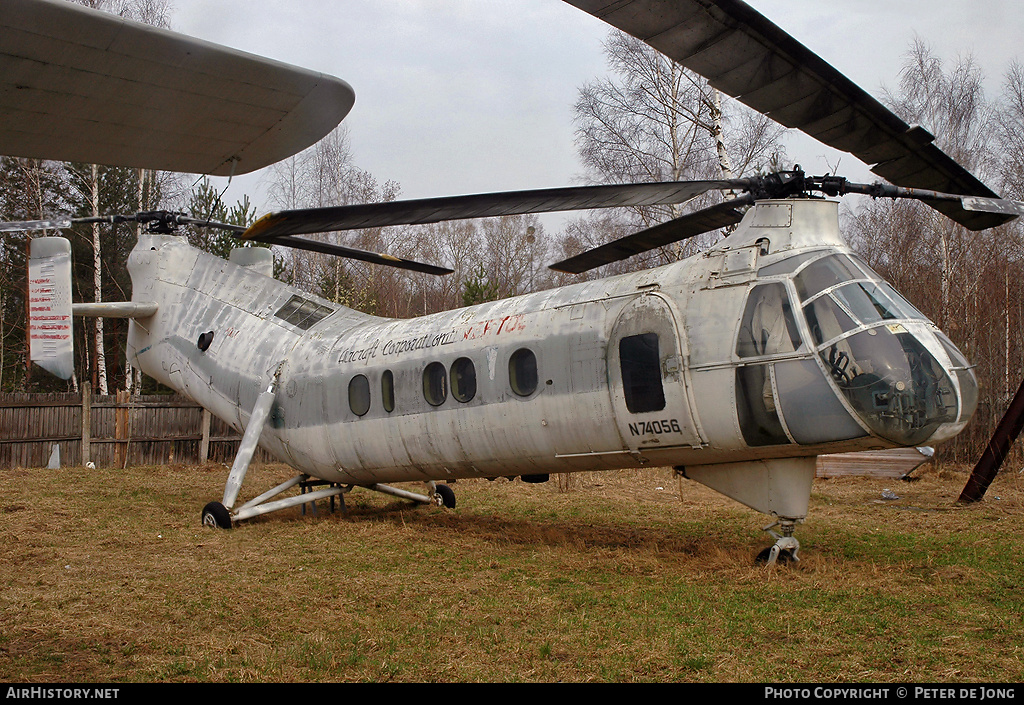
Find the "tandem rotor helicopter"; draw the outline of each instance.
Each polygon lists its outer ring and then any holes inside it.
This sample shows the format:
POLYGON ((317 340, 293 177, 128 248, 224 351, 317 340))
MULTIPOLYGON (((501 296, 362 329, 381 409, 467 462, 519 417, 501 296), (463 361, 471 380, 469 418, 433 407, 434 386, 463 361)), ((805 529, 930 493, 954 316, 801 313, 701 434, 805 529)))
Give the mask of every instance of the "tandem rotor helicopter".
MULTIPOLYGON (((517 476, 537 482, 554 473, 665 465, 773 518, 765 561, 798 559, 794 526, 805 518, 818 454, 940 443, 959 432, 975 412, 978 388, 970 363, 945 335, 850 250, 839 231, 835 197, 849 193, 919 199, 973 231, 993 227, 1024 213, 1024 204, 1003 200, 936 147, 924 128, 911 127, 741 0, 566 0, 702 75, 721 91, 830 146, 853 154, 889 183, 865 185, 789 171, 758 178, 547 189, 270 213, 247 230, 163 212, 126 216, 149 224, 130 256, 131 302, 71 304, 70 243, 59 236, 32 239, 29 269, 32 361, 64 379, 73 373, 72 316, 127 317, 130 363, 245 433, 221 498, 202 509, 203 524, 225 528, 258 515, 364 488, 452 508, 456 501, 447 480, 517 476), (406 320, 366 315, 275 281, 267 248, 237 248, 228 261, 195 249, 173 231, 184 222, 228 229, 241 239, 324 252, 440 275, 447 269, 305 239, 310 233, 524 213, 685 202, 712 189, 743 194, 551 265, 574 274, 718 228, 736 226, 730 235, 702 253, 666 266, 406 320), (257 445, 296 469, 296 477, 246 502, 238 498, 257 445), (312 479, 327 487, 282 499, 285 492, 312 479), (407 492, 386 483, 425 482, 425 494, 407 492)), ((243 174, 296 154, 328 133, 353 107, 353 89, 337 79, 53 0, 0 0, 0 154, 218 175, 243 174)), ((2 230, 69 228, 72 218, 4 224, 2 230)))

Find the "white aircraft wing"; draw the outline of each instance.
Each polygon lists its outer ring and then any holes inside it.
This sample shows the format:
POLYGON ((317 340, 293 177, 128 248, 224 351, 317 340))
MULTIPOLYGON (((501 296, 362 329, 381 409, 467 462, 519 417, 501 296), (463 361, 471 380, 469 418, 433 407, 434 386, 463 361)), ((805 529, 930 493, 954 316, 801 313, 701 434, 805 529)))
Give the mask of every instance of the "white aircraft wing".
POLYGON ((291 156, 319 140, 338 125, 354 104, 354 93, 347 83, 334 77, 288 65, 96 11, 62 0, 0 0, 0 154, 224 176, 250 172, 291 156))

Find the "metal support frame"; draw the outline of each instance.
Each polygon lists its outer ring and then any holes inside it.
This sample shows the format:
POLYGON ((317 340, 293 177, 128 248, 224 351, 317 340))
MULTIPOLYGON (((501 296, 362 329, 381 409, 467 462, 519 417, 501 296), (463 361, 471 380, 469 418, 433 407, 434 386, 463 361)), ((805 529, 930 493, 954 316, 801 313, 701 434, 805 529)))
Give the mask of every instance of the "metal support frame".
MULTIPOLYGON (((309 475, 299 474, 240 506, 230 514, 233 521, 240 521, 276 511, 315 502, 321 499, 341 497, 344 508, 344 495, 351 491, 356 485, 341 486, 334 484, 321 490, 307 491, 295 496, 274 501, 267 501, 296 486, 311 486, 309 475)), ((441 505, 441 500, 435 489, 435 482, 427 482, 431 493, 424 495, 382 484, 359 486, 369 490, 424 504, 441 505)))
MULTIPOLYGON (((317 479, 312 479, 307 475, 299 484, 301 494, 305 494, 314 492, 316 487, 339 487, 338 483, 317 479)), ((347 509, 344 498, 344 494, 338 495, 343 513, 347 514, 347 509)), ((317 514, 317 505, 315 500, 307 502, 311 507, 313 516, 317 514)), ((335 510, 335 495, 330 496, 330 511, 332 514, 335 510)), ((306 511, 305 502, 302 506, 302 514, 305 515, 306 511)))
POLYGON ((981 457, 973 470, 969 479, 957 501, 961 504, 968 504, 980 501, 997 474, 1011 447, 1024 428, 1024 382, 1022 382, 981 457))
POLYGON ((275 501, 266 501, 309 479, 307 475, 299 474, 240 506, 237 510, 232 512, 232 519, 238 521, 308 503, 329 497, 342 496, 352 489, 353 485, 343 486, 334 485, 330 487, 275 501))

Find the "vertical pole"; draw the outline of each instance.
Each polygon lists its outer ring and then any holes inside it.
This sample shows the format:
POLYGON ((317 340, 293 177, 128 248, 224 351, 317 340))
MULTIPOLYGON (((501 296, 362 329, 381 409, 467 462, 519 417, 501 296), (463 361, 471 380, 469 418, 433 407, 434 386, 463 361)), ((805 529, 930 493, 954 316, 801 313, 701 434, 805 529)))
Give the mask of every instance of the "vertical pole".
POLYGON ((958 500, 961 505, 981 501, 989 485, 996 476, 1012 445, 1024 427, 1024 382, 1022 382, 989 443, 974 469, 958 500))
POLYGON ((128 437, 127 430, 127 409, 122 407, 127 402, 123 390, 116 390, 115 395, 115 467, 120 468, 125 467, 127 444, 120 442, 128 437))
POLYGON ((82 413, 81 420, 82 426, 81 430, 82 438, 81 442, 82 452, 82 463, 83 467, 87 465, 91 459, 90 455, 91 451, 90 447, 91 441, 91 383, 85 380, 82 386, 82 413))
POLYGON ((203 408, 201 420, 201 431, 202 435, 200 443, 199 454, 199 461, 202 465, 207 462, 209 455, 211 420, 212 415, 207 409, 203 408))

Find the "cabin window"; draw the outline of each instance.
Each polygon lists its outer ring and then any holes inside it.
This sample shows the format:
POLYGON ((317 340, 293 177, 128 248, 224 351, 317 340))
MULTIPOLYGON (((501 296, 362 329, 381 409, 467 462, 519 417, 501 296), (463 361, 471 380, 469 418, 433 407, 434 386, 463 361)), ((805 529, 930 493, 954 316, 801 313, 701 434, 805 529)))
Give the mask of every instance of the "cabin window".
POLYGON ((334 309, 328 306, 322 305, 302 297, 293 295, 285 305, 275 313, 275 316, 303 330, 307 330, 320 321, 334 313, 334 309))
POLYGON ((524 347, 515 351, 509 359, 509 377, 510 385, 514 393, 520 396, 529 396, 536 391, 538 384, 538 373, 537 360, 534 352, 524 347))
POLYGON ((382 375, 381 380, 381 384, 382 404, 385 411, 389 413, 393 412, 395 408, 395 400, 394 377, 391 370, 385 370, 382 375))
POLYGON ((474 398, 477 390, 477 381, 474 363, 469 358, 463 357, 458 359, 451 365, 450 376, 452 395, 458 402, 468 402, 474 398))
POLYGON ((349 402, 351 411, 356 415, 361 417, 369 411, 370 405, 370 387, 368 379, 363 375, 358 375, 353 377, 349 384, 349 402))
POLYGON ((423 375, 423 391, 425 399, 433 406, 441 406, 446 400, 448 391, 447 386, 447 376, 445 366, 439 362, 432 362, 425 369, 423 375))
POLYGON ((666 402, 662 382, 658 336, 654 333, 645 333, 622 338, 619 342, 620 367, 626 404, 629 413, 643 413, 664 410, 666 402))
POLYGON ((786 444, 790 442, 783 428, 778 413, 772 383, 770 365, 764 364, 739 367, 736 372, 737 406, 738 419, 745 442, 750 446, 761 446, 786 444))
POLYGON ((736 352, 739 357, 749 357, 780 354, 794 352, 800 345, 800 339, 790 303, 785 287, 781 282, 755 286, 748 298, 737 342, 736 352))

